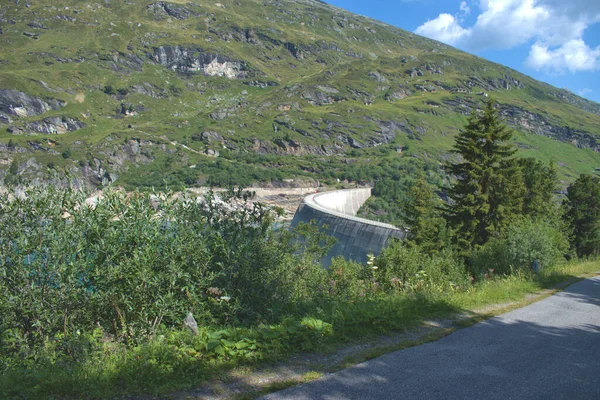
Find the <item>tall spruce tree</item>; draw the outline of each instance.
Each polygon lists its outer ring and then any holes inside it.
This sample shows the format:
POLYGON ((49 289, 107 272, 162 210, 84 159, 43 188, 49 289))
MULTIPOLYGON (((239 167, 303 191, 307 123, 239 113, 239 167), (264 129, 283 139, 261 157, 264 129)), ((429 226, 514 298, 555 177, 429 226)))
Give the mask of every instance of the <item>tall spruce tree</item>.
POLYGON ((432 187, 423 176, 411 187, 408 193, 406 201, 403 208, 405 222, 409 228, 408 239, 421 247, 421 249, 430 254, 439 252, 449 243, 449 232, 446 226, 446 221, 440 216, 441 201, 432 187))
POLYGON ((573 232, 571 244, 579 256, 586 256, 600 252, 600 179, 587 174, 582 174, 567 190, 567 198, 563 204, 565 208, 565 216, 573 232))
POLYGON ((453 152, 460 156, 460 162, 448 163, 444 168, 457 179, 448 192, 451 201, 444 209, 444 215, 450 227, 454 229, 456 242, 463 248, 484 244, 493 235, 501 233, 509 218, 522 212, 524 189, 521 173, 516 163, 512 157, 517 150, 509 142, 513 134, 500 120, 491 100, 489 100, 481 114, 473 113, 469 118, 466 126, 457 136, 453 152))
POLYGON ((556 169, 552 161, 547 168, 543 163, 532 158, 521 158, 516 160, 522 173, 525 190, 523 206, 523 214, 533 218, 543 218, 547 219, 558 210, 557 205, 553 201, 554 193, 557 188, 558 179, 556 169))

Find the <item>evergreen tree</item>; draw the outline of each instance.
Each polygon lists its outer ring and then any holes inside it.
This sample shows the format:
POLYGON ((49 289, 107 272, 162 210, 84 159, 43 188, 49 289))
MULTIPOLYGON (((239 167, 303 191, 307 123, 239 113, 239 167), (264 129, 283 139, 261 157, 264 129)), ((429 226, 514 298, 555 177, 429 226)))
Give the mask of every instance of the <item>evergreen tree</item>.
POLYGON ((573 234, 571 243, 579 256, 585 256, 600 252, 600 179, 587 174, 582 174, 567 190, 567 199, 563 204, 565 208, 565 216, 572 229, 573 234))
POLYGON ((517 150, 509 143, 513 133, 500 121, 491 99, 486 105, 481 115, 473 113, 464 129, 457 136, 453 152, 460 156, 460 162, 446 165, 445 170, 455 176, 456 180, 448 192, 451 202, 444 208, 444 215, 450 227, 456 230, 456 240, 460 246, 468 248, 474 245, 486 243, 492 235, 501 233, 509 218, 522 211, 523 197, 523 187, 521 175, 517 165, 512 157, 517 150))
POLYGON ((521 158, 516 161, 521 169, 525 191, 523 202, 523 214, 535 218, 546 218, 556 210, 553 201, 554 192, 557 187, 557 174, 554 164, 551 162, 548 168, 543 163, 532 158, 521 158))
POLYGON ((9 173, 13 175, 17 175, 19 171, 19 164, 15 161, 13 160, 10 165, 9 169, 9 173))
POLYGON ((407 200, 404 205, 404 218, 409 230, 408 235, 408 239, 420 246, 424 250, 429 253, 436 253, 443 249, 449 240, 448 230, 445 221, 441 216, 439 212, 441 201, 425 178, 421 177, 409 191, 407 200))

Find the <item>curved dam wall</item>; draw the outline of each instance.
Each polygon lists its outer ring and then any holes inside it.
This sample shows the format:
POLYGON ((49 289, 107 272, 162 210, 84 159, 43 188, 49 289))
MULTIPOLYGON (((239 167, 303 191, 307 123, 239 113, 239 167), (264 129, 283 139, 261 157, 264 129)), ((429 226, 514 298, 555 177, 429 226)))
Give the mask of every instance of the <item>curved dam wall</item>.
POLYGON ((346 259, 365 263, 368 259, 368 254, 379 254, 390 237, 403 239, 406 232, 392 225, 355 217, 359 209, 371 195, 371 188, 333 191, 313 194, 305 197, 295 214, 291 224, 292 228, 301 222, 308 223, 314 219, 322 231, 334 237, 337 241, 322 262, 324 266, 329 266, 332 259, 338 256, 342 256, 346 259))

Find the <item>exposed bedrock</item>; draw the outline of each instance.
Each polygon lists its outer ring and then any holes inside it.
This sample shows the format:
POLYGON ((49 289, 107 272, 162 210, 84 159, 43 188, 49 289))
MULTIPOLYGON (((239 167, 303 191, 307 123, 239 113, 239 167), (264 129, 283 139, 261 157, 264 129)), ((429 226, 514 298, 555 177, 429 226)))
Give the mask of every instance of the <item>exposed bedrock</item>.
POLYGON ((346 259, 364 263, 368 260, 368 254, 378 255, 385 246, 390 237, 401 239, 407 235, 405 231, 391 225, 356 217, 358 210, 371 195, 371 188, 364 188, 335 191, 313 194, 306 197, 298 208, 291 223, 292 228, 302 222, 309 223, 314 219, 322 231, 337 239, 336 243, 322 261, 323 265, 327 267, 331 264, 331 260, 336 257, 342 256, 346 259))
POLYGON ((50 117, 42 120, 24 124, 23 126, 12 126, 8 128, 8 131, 14 134, 23 134, 35 132, 45 134, 64 134, 68 132, 72 132, 84 128, 86 124, 76 119, 65 117, 50 117))
POLYGON ((157 19, 163 19, 167 17, 172 17, 180 20, 184 20, 190 17, 194 17, 200 15, 193 10, 192 10, 181 5, 167 2, 157 2, 148 6, 148 9, 152 11, 157 19))
POLYGON ((203 73, 209 76, 223 76, 232 79, 237 79, 252 78, 262 75, 257 71, 251 69, 245 61, 238 60, 234 60, 222 55, 206 52, 202 49, 194 46, 185 47, 181 46, 161 46, 153 49, 151 57, 155 63, 159 64, 178 72, 185 73, 203 73))
POLYGON ((2 113, 18 117, 36 116, 47 112, 51 110, 56 110, 65 105, 63 101, 52 99, 42 99, 16 90, 6 89, 0 89, 0 113, 2 113))

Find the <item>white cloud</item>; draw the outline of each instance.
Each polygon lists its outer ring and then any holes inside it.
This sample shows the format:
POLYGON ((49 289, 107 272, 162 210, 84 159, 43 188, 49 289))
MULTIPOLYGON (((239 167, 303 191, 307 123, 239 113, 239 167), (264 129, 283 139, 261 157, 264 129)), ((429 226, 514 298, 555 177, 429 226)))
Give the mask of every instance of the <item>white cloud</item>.
POLYGON ((590 48, 583 40, 583 34, 587 27, 600 21, 600 0, 479 0, 479 14, 473 26, 463 26, 461 17, 471 11, 467 1, 460 1, 459 12, 456 16, 444 13, 417 28, 416 33, 472 51, 478 51, 488 49, 506 49, 532 42, 529 57, 526 63, 533 68, 556 72, 569 71, 595 70, 599 68, 600 61, 599 48, 590 48))
POLYGON ((509 48, 526 42, 548 23, 549 17, 547 10, 537 5, 534 0, 488 0, 486 9, 477 17, 477 21, 473 27, 469 42, 465 43, 468 48, 476 50, 482 50, 488 48, 509 48))
POLYGON ((460 10, 463 14, 464 15, 469 15, 471 11, 470 7, 469 6, 466 1, 462 1, 460 4, 460 10))
POLYGON ((417 28, 415 32, 420 35, 428 37, 453 45, 457 45, 463 38, 469 34, 469 31, 461 27, 455 17, 449 14, 444 14, 439 15, 436 19, 430 20, 417 28))
POLYGON ((583 97, 587 94, 593 92, 593 90, 589 88, 584 88, 580 90, 579 89, 578 94, 583 97))
POLYGON ((556 49, 550 49, 542 44, 536 43, 532 46, 526 64, 531 67, 538 70, 561 71, 567 70, 573 73, 581 71, 591 71, 600 69, 600 46, 594 49, 585 44, 583 40, 579 39, 575 39, 565 43, 556 49))

